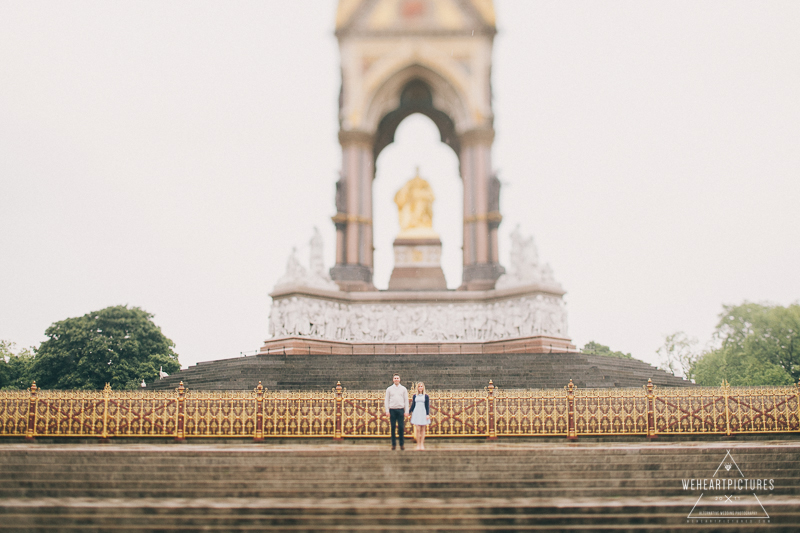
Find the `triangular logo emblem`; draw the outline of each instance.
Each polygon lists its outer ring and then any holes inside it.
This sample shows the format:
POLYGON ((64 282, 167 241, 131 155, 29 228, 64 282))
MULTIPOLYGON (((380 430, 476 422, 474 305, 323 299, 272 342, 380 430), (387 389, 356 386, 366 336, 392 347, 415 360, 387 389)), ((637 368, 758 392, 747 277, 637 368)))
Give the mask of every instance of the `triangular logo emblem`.
POLYGON ((728 449, 711 477, 691 480, 683 480, 684 488, 700 491, 700 495, 686 518, 692 523, 718 523, 735 522, 740 523, 769 522, 770 518, 757 493, 772 490, 772 480, 748 479, 728 449))

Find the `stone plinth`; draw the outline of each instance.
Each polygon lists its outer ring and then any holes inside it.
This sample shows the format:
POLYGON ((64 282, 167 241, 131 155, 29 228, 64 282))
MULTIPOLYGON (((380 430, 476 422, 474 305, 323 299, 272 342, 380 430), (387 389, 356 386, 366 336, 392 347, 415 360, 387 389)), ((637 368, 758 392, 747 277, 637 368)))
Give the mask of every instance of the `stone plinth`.
POLYGON ((475 291, 403 291, 347 292, 304 287, 286 287, 272 293, 273 303, 270 318, 271 338, 262 349, 263 353, 276 349, 306 353, 351 353, 363 350, 373 353, 418 353, 422 349, 430 353, 507 353, 514 352, 537 353, 575 350, 567 333, 567 315, 562 289, 557 285, 539 283, 499 290, 475 291))
POLYGON ((273 353, 319 355, 366 355, 370 354, 383 355, 446 355, 515 354, 554 353, 576 352, 577 348, 568 339, 545 336, 532 337, 482 342, 422 342, 418 343, 406 342, 383 343, 334 341, 300 337, 287 337, 265 341, 259 352, 263 354, 273 353))
POLYGON ((441 291, 447 289, 445 277, 441 265, 441 241, 437 238, 397 238, 394 242, 395 266, 392 272, 388 287, 389 291, 441 291))

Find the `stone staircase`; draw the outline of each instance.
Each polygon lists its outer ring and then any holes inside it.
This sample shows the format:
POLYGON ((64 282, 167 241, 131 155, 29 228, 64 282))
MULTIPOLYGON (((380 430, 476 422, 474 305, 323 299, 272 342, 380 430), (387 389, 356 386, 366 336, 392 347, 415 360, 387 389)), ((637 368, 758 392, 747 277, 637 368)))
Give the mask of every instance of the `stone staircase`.
POLYGON ((410 441, 405 451, 390 451, 388 440, 347 443, 183 444, 3 444, 0 448, 0 530, 37 532, 68 531, 404 531, 703 531, 796 531, 800 521, 800 441, 748 441, 713 443, 545 443, 533 441, 461 442, 429 439, 427 452, 415 452, 410 441), (711 478, 729 451, 746 478, 774 479, 774 491, 756 491, 767 518, 701 522, 686 519, 692 509, 755 510, 754 499, 736 504, 712 500, 727 493, 683 489, 682 479, 711 478), (695 506, 702 493, 706 500, 695 506))
POLYGON ((260 380, 264 386, 273 390, 329 390, 339 381, 350 390, 379 390, 391 384, 391 374, 398 371, 406 385, 422 379, 430 389, 482 389, 491 378, 495 385, 504 388, 562 388, 572 379, 576 386, 584 388, 613 387, 642 387, 650 377, 656 386, 672 387, 693 386, 690 382, 635 359, 625 359, 572 353, 453 355, 378 355, 313 355, 273 353, 198 363, 194 366, 148 385, 150 389, 160 390, 176 388, 181 380, 189 388, 207 390, 254 389, 260 380))

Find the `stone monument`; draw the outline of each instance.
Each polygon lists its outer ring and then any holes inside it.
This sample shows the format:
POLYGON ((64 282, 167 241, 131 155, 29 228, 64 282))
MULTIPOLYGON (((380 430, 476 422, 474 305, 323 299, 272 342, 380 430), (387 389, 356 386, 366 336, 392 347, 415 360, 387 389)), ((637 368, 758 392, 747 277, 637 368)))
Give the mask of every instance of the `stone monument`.
POLYGON ((311 353, 426 353, 561 352, 574 350, 568 335, 564 291, 548 265, 540 263, 532 237, 523 238, 518 227, 512 235, 510 270, 507 274, 499 261, 500 183, 492 170, 491 151, 494 136, 490 71, 495 22, 492 0, 339 0, 335 29, 341 56, 342 82, 339 103, 339 139, 342 149, 342 167, 336 187, 335 215, 336 241, 335 263, 327 276, 322 261, 322 240, 315 228, 308 269, 301 265, 295 250, 289 258, 286 274, 278 281, 271 295, 270 338, 260 350, 311 353), (423 113, 437 125, 443 142, 457 153, 463 186, 463 273, 459 290, 448 290, 441 266, 441 241, 433 226, 435 193, 419 172, 395 194, 401 230, 394 242, 394 266, 387 291, 378 291, 373 284, 372 186, 377 156, 393 139, 399 123, 413 113, 423 113))
POLYGON ((657 386, 684 386, 688 383, 638 361, 579 354, 569 338, 564 291, 549 265, 541 259, 532 236, 526 236, 519 226, 512 231, 507 273, 499 261, 500 185, 491 165, 491 148, 494 135, 490 78, 492 42, 495 32, 492 0, 339 0, 336 25, 343 69, 339 111, 342 164, 335 197, 336 254, 334 267, 326 270, 321 233, 315 227, 308 245, 308 264, 296 247, 289 255, 285 273, 273 287, 268 337, 256 356, 205 362, 153 383, 154 389, 173 389, 182 381, 199 390, 251 390, 259 384, 277 390, 328 390, 337 381, 352 389, 383 388, 389 372, 400 371, 406 379, 424 379, 436 389, 484 387, 489 379, 502 388, 548 388, 565 386, 567 379, 579 387, 640 386, 649 374, 657 386), (441 240, 435 230, 435 192, 418 171, 394 196, 401 229, 394 242, 395 262, 387 291, 373 286, 372 189, 376 157, 392 141, 399 123, 412 113, 424 113, 438 126, 442 141, 457 153, 463 186, 463 274, 458 290, 448 290, 441 267, 441 240))

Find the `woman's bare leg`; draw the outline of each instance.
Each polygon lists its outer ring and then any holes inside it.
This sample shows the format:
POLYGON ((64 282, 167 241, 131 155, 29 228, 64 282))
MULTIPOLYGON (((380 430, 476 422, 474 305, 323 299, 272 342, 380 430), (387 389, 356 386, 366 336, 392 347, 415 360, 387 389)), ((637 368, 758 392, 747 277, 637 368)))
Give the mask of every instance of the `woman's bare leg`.
POLYGON ((424 444, 427 426, 423 425, 419 426, 417 427, 419 427, 420 435, 419 448, 420 450, 424 450, 424 444))

